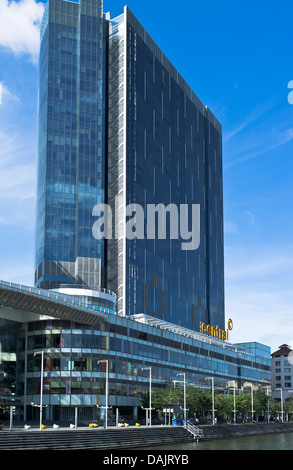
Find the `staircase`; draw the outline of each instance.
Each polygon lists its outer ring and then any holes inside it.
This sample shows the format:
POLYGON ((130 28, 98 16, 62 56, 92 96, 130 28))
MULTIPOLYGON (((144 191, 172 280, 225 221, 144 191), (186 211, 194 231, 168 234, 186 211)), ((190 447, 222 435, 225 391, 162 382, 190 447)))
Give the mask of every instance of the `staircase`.
POLYGON ((199 428, 191 424, 187 423, 184 427, 189 433, 193 435, 194 439, 195 439, 198 441, 204 437, 202 429, 199 428))
POLYGON ((68 430, 58 429, 34 430, 4 431, 0 431, 0 452, 3 450, 94 450, 135 449, 165 445, 172 445, 177 443, 190 442, 194 442, 194 436, 181 427, 156 426, 149 428, 144 427, 138 428, 89 429, 80 430, 72 429, 68 430))

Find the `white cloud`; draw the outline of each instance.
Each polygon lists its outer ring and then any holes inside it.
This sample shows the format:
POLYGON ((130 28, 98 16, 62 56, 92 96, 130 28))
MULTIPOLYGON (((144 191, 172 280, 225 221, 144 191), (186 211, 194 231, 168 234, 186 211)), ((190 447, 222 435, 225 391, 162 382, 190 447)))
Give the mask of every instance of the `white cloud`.
POLYGON ((32 142, 32 136, 27 136, 26 140, 23 135, 19 135, 15 133, 6 134, 0 131, 0 172, 1 176, 0 195, 0 225, 15 227, 32 230, 32 224, 34 220, 35 188, 36 171, 35 164, 36 159, 33 151, 32 142))
POLYGON ((270 111, 274 104, 274 100, 265 105, 259 106, 259 105, 254 109, 251 112, 251 113, 244 118, 243 122, 236 127, 231 130, 226 132, 223 137, 224 143, 228 142, 233 138, 250 126, 256 122, 260 120, 260 118, 263 118, 263 115, 270 111))
POLYGON ((16 55, 28 55, 34 63, 38 60, 40 41, 40 24, 44 9, 44 4, 36 2, 35 0, 24 0, 16 1, 0 0, 0 46, 12 52, 16 55))
POLYGON ((293 326, 292 308, 293 300, 292 284, 293 280, 292 267, 293 263, 292 246, 278 245, 277 243, 273 246, 239 246, 232 248, 227 247, 225 252, 226 296, 226 317, 234 320, 234 329, 230 336, 230 342, 242 342, 257 341, 265 344, 276 350, 280 344, 292 342, 293 326))
POLYGON ((285 246, 277 243, 272 246, 259 245, 252 246, 251 244, 246 246, 236 245, 234 247, 226 246, 225 251, 225 256, 226 264, 225 269, 226 279, 231 282, 235 280, 239 281, 251 281, 252 287, 256 279, 260 279, 266 282, 281 278, 278 276, 283 276, 287 281, 293 277, 292 267, 293 263, 292 246, 285 246))
POLYGON ((282 343, 292 344, 293 321, 292 314, 292 306, 293 298, 291 290, 283 289, 279 286, 274 286, 273 284, 263 285, 256 282, 254 288, 250 285, 248 286, 244 283, 238 286, 229 286, 226 298, 226 316, 233 319, 234 329, 230 336, 230 342, 252 342, 256 341, 267 345, 271 347, 274 352, 282 343))
POLYGON ((238 233, 238 229, 236 224, 233 222, 226 220, 224 224, 224 230, 225 234, 236 234, 238 233))
POLYGON ((33 254, 32 249, 26 256, 22 256, 20 252, 17 257, 2 261, 0 268, 0 279, 7 282, 11 282, 28 286, 32 286, 34 283, 33 277, 34 269, 33 254))
POLYGON ((20 102, 20 99, 15 95, 1 82, 0 83, 0 105, 5 104, 7 100, 8 101, 12 101, 11 100, 18 103, 20 102))
POLYGON ((293 129, 292 127, 280 129, 281 128, 271 128, 270 132, 267 132, 267 128, 271 127, 269 123, 264 130, 259 130, 255 135, 251 134, 248 139, 246 135, 237 143, 239 144, 229 147, 227 144, 226 155, 228 154, 227 161, 224 166, 225 170, 248 161, 252 159, 264 156, 267 153, 277 149, 288 143, 293 141, 293 129))

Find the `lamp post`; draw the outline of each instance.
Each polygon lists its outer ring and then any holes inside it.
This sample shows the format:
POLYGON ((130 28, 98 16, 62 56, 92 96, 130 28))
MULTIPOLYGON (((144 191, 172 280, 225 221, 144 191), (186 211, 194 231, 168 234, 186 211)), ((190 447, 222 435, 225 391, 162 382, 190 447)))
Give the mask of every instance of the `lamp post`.
MULTIPOLYGON (((177 376, 179 376, 183 375, 184 379, 183 381, 184 387, 184 410, 183 408, 184 414, 184 423, 185 427, 187 423, 187 418, 186 414, 187 410, 186 405, 186 374, 182 372, 178 373, 177 376)), ((178 381, 173 381, 176 382, 178 381)))
MULTIPOLYGON (((38 405, 32 402, 31 405, 35 407, 39 407, 40 409, 40 429, 42 429, 42 420, 43 402, 43 395, 44 369, 44 351, 42 350, 43 351, 38 351, 34 352, 34 356, 40 354, 41 356, 41 375, 40 394, 40 405, 38 405)), ((55 352, 51 350, 46 352, 46 355, 53 354, 55 354, 55 352)), ((47 406, 46 404, 45 407, 47 406)))
POLYGON ((263 386, 266 388, 267 402, 267 420, 268 424, 270 422, 269 413, 269 387, 267 386, 263 386))
MULTIPOLYGON (((233 388, 233 397, 234 409, 232 410, 234 414, 234 424, 236 424, 236 413, 238 410, 236 408, 236 390, 240 392, 242 391, 242 389, 236 388, 235 384, 233 387, 229 387, 229 388, 233 388)), ((229 394, 229 389, 228 392, 229 394)))
MULTIPOLYGON (((292 395, 293 391, 293 390, 288 390, 288 394, 291 395, 292 395)), ((287 417, 288 415, 287 422, 289 419, 289 413, 293 414, 292 413, 292 411, 288 411, 287 417)))
POLYGON ((236 388, 234 385, 233 392, 234 408, 233 413, 234 411, 234 424, 236 424, 236 411, 237 413, 236 406, 236 388))
POLYGON ((152 408, 151 404, 152 396, 152 369, 151 367, 141 368, 142 372, 144 370, 149 370, 149 382, 150 380, 149 389, 149 424, 151 428, 151 414, 152 408))
POLYGON ((215 425, 215 412, 216 410, 214 408, 214 377, 206 377, 205 380, 211 380, 212 382, 212 424, 215 425))
POLYGON ((283 424, 283 392, 282 388, 276 388, 276 391, 280 391, 281 393, 281 410, 282 422, 283 424))
POLYGON ((146 411, 146 427, 148 424, 148 408, 146 407, 147 408, 141 407, 141 409, 146 411))
POLYGON ((106 364, 106 382, 105 387, 106 405, 104 406, 106 407, 97 405, 97 407, 104 408, 105 408, 105 427, 107 430, 108 422, 108 408, 112 408, 110 407, 108 407, 108 360, 100 360, 96 363, 101 363, 105 362, 106 364))
POLYGON ((41 375, 40 394, 40 405, 36 405, 33 403, 31 403, 33 407, 34 406, 39 406, 40 410, 40 429, 42 429, 42 418, 43 400, 43 369, 44 355, 44 351, 42 350, 43 351, 38 351, 34 353, 34 356, 40 354, 41 354, 41 375))
POLYGON ((251 382, 251 405, 252 409, 251 407, 252 419, 252 424, 253 422, 253 415, 255 411, 254 409, 253 394, 253 385, 251 382))

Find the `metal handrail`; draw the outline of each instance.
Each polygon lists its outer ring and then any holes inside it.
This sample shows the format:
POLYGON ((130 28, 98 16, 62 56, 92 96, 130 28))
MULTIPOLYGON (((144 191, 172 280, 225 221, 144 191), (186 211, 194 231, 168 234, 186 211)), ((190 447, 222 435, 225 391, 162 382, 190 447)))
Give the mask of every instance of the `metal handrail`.
POLYGON ((201 429, 189 423, 186 423, 184 426, 184 428, 194 436, 194 438, 196 438, 200 439, 204 437, 203 432, 201 429))

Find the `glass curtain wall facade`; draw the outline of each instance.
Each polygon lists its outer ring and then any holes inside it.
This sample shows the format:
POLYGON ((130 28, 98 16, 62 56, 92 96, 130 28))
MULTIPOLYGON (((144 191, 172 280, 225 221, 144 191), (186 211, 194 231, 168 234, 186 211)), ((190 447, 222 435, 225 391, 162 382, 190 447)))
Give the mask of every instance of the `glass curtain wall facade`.
POLYGON ((40 60, 39 161, 37 212, 35 286, 50 289, 73 283, 97 288, 101 286, 117 293, 117 310, 119 315, 132 315, 142 313, 198 331, 200 322, 224 328, 223 208, 222 167, 222 126, 193 92, 126 6, 121 16, 112 20, 104 14, 102 0, 82 0, 80 4, 61 0, 49 0, 43 20, 40 60), (166 240, 159 239, 157 230, 154 239, 148 238, 147 206, 161 204, 167 209, 172 204, 179 213, 181 205, 187 205, 190 229, 192 205, 200 205, 200 247, 191 251, 183 251, 180 230, 178 239, 171 239, 168 214, 166 220, 166 240), (93 216, 94 206, 106 202, 112 209, 113 235, 111 240, 95 240, 92 229, 97 218, 93 216), (126 206, 137 203, 144 211, 144 238, 126 239, 126 206))
MULTIPOLYGON (((116 291, 121 286, 118 295, 118 313, 128 315, 142 313, 175 323, 187 328, 198 330, 200 322, 224 327, 224 271, 223 248, 223 197, 222 174, 222 132, 220 124, 208 109, 204 106, 126 6, 122 16, 112 21, 110 51, 111 58, 111 44, 116 44, 117 55, 120 59, 115 70, 109 69, 121 91, 108 107, 120 105, 118 132, 124 133, 123 148, 117 138, 116 161, 120 162, 117 172, 117 193, 125 206, 136 203, 144 209, 144 239, 123 239, 123 233, 118 241, 119 262, 117 268, 117 281, 108 288, 116 291), (147 238, 147 205, 163 204, 166 209, 171 204, 177 208, 187 203, 190 213, 192 204, 200 204, 200 248, 192 251, 182 251, 182 239, 172 240, 170 236, 168 216, 166 226, 166 240, 159 240, 157 231, 154 241, 147 238)), ((109 130, 115 132, 109 120, 109 130)))
POLYGON ((105 364, 97 361, 108 360, 109 370, 109 406, 118 407, 121 414, 145 414, 141 409, 141 397, 149 391, 149 374, 145 367, 152 367, 152 388, 163 387, 178 379, 178 374, 184 370, 188 385, 207 389, 206 377, 213 377, 216 389, 226 393, 230 387, 244 388, 249 382, 257 386, 270 385, 271 369, 270 349, 258 344, 253 348, 245 349, 240 345, 232 345, 189 330, 181 334, 176 331, 178 326, 166 323, 161 327, 148 323, 148 318, 143 322, 114 314, 115 296, 112 300, 112 306, 85 305, 83 300, 78 306, 78 300, 65 294, 44 291, 23 286, 0 283, 0 379, 1 397, 7 401, 14 397, 18 419, 38 419, 39 409, 30 405, 40 403, 41 365, 41 350, 44 354, 43 383, 43 404, 48 405, 44 411, 44 418, 51 420, 73 419, 76 405, 80 408, 80 417, 90 420, 100 415, 96 405, 104 406, 106 401, 105 390, 106 375, 105 364), (52 317, 44 318, 47 311, 52 317))
POLYGON ((108 23, 103 19, 102 2, 82 0, 80 4, 59 0, 49 0, 42 23, 40 61, 39 147, 38 192, 37 206, 35 286, 54 289, 64 283, 75 283, 99 288, 102 284, 102 272, 104 265, 104 242, 95 240, 92 236, 92 227, 94 220, 92 213, 93 208, 97 203, 105 201, 105 137, 106 107, 105 103, 107 31, 108 23))

